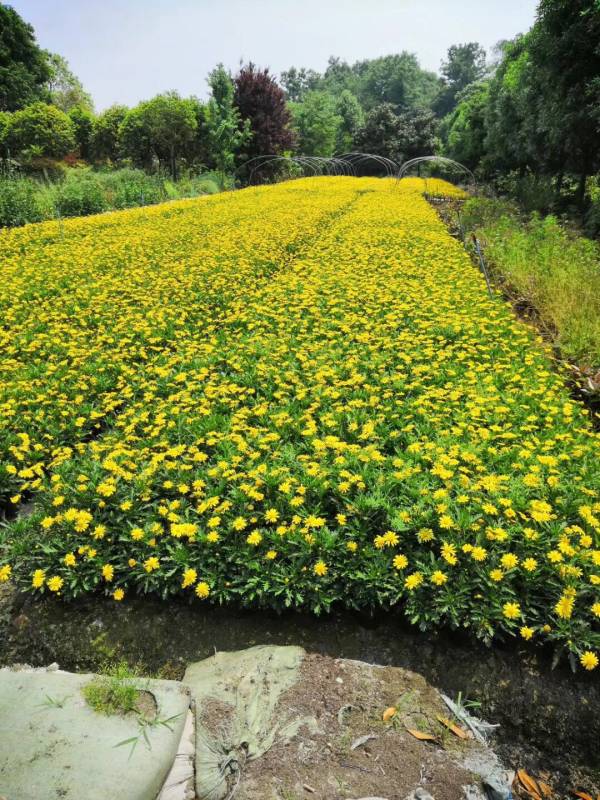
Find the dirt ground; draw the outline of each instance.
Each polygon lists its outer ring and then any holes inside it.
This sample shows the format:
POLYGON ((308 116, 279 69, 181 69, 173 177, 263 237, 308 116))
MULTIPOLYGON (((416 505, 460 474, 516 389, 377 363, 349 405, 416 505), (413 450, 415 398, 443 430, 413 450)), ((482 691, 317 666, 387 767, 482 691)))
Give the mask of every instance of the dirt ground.
POLYGON ((283 725, 290 716, 315 717, 318 725, 317 734, 303 730, 287 744, 278 741, 260 760, 246 763, 242 780, 236 794, 237 800, 317 800, 377 799, 403 800, 420 787, 438 800, 457 800, 466 797, 464 787, 472 786, 473 797, 483 797, 475 789, 480 780, 461 764, 466 754, 486 750, 471 739, 460 739, 437 720, 439 716, 446 718, 450 715, 438 694, 422 677, 403 669, 372 667, 357 662, 330 659, 319 655, 307 655, 302 663, 300 682, 281 697, 277 711, 283 725), (436 741, 427 741, 416 738, 407 729, 436 736, 436 741), (383 711, 394 706, 398 711, 391 720, 383 722, 383 711))

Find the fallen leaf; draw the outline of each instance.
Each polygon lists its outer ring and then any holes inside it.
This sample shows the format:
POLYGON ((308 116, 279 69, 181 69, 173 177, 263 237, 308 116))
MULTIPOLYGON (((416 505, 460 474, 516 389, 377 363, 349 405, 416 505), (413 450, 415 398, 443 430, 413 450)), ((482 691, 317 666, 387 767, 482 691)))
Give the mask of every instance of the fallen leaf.
POLYGON ((541 791, 543 797, 548 798, 553 798, 553 792, 551 788, 548 784, 543 781, 538 779, 537 783, 541 791))
POLYGON ((396 714, 397 712, 397 708, 392 706, 392 707, 387 708, 383 713, 382 718, 384 722, 386 722, 393 718, 396 714))
POLYGON ((541 800, 541 792, 536 780, 529 775, 525 770, 519 769, 516 774, 519 782, 524 789, 537 800, 541 800))
POLYGON ((438 742, 437 737, 429 733, 427 733, 414 729, 406 728, 407 732, 417 739, 423 741, 431 741, 438 742))
POLYGON ((572 794, 582 800, 593 800, 593 797, 589 794, 585 792, 579 791, 573 791, 572 794))
POLYGON ((468 733, 462 728, 456 725, 452 722, 446 718, 439 715, 437 717, 438 721, 442 724, 448 729, 455 735, 459 738, 464 739, 468 739, 468 733))

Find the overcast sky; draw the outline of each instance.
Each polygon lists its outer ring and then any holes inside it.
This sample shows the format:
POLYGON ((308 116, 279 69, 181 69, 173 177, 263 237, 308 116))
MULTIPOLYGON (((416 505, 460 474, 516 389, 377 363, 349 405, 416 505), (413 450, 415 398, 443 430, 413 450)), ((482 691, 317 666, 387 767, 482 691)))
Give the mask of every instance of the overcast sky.
POLYGON ((220 61, 233 70, 241 58, 272 69, 276 74, 294 64, 323 71, 330 55, 337 55, 350 62, 406 50, 416 53, 425 68, 437 71, 449 45, 477 40, 489 50, 497 41, 527 30, 533 22, 537 0, 7 0, 35 29, 39 45, 64 56, 93 98, 98 111, 116 102, 131 105, 165 90, 175 89, 183 95, 206 96, 206 74, 220 61))

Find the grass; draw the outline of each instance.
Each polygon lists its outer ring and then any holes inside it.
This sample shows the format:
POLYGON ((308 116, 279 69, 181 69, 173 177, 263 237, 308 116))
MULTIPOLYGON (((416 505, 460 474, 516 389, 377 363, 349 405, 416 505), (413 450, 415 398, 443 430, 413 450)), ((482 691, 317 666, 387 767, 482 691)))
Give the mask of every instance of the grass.
POLYGON ((83 687, 84 698, 89 706, 98 713, 106 715, 113 715, 117 714, 124 715, 138 713, 138 702, 140 691, 136 683, 137 676, 131 669, 126 662, 122 661, 108 667, 106 674, 99 675, 83 687))
POLYGON ((222 189, 221 178, 211 173, 195 176, 185 176, 175 182, 161 175, 150 175, 140 170, 126 168, 109 171, 95 171, 89 168, 67 168, 64 175, 54 180, 45 181, 30 177, 0 176, 0 227, 16 227, 29 223, 66 217, 85 216, 102 212, 149 205, 182 198, 217 193, 222 189))
POLYGON ((505 281, 525 302, 536 310, 542 323, 560 350, 563 357, 584 367, 600 368, 600 245, 567 228, 555 216, 521 218, 515 206, 503 201, 476 198, 466 201, 462 213, 462 222, 466 229, 474 231, 484 244, 485 252, 497 278, 505 281))

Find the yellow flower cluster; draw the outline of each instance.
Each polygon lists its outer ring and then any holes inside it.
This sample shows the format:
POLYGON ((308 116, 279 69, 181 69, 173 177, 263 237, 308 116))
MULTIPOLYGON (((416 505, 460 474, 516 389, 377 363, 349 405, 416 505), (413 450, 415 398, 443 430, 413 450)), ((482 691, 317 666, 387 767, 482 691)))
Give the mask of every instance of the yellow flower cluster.
POLYGON ((543 346, 500 299, 491 299, 465 251, 448 233, 421 193, 458 193, 450 185, 407 178, 401 182, 337 177, 308 179, 92 218, 31 226, 0 234, 0 349, 0 502, 16 505, 33 496, 37 512, 8 530, 0 581, 15 576, 36 590, 73 595, 97 589, 120 602, 128 591, 176 594, 274 607, 397 606, 422 626, 469 624, 477 635, 488 639, 498 632, 564 643, 576 652, 586 670, 595 668, 600 647, 600 442, 581 407, 569 397, 543 346))

